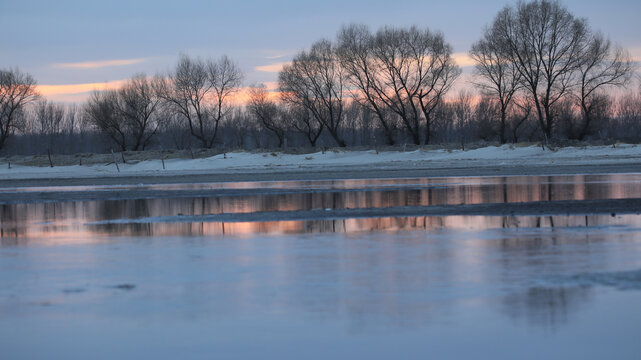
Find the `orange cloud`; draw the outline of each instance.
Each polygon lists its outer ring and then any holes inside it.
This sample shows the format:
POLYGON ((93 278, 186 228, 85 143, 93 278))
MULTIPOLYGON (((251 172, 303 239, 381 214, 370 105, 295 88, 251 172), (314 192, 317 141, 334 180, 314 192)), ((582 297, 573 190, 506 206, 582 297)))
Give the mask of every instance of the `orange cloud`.
POLYGON ((125 66, 144 62, 147 60, 143 58, 139 58, 137 59, 124 59, 108 60, 88 62, 67 63, 63 63, 53 64, 52 66, 56 68, 81 69, 92 69, 108 67, 121 66, 125 66))
POLYGON ((64 94, 74 94, 85 93, 98 90, 98 91, 118 88, 125 84, 127 80, 117 80, 117 81, 94 83, 75 84, 53 85, 37 85, 37 89, 39 93, 45 96, 64 94))
POLYGON ((122 80, 118 80, 109 82, 75 84, 51 85, 37 85, 37 91, 42 95, 53 101, 70 102, 81 102, 87 99, 90 92, 95 91, 101 91, 113 89, 117 89, 124 85, 127 81, 126 79, 122 80))
POLYGON ((462 67, 474 66, 475 64, 474 60, 466 53, 455 53, 451 55, 453 56, 452 57, 459 66, 462 67))
POLYGON ((292 62, 278 62, 280 63, 275 63, 267 65, 259 66, 253 68, 257 71, 264 72, 277 73, 281 71, 284 65, 290 64, 292 62))
MULTIPOLYGON (((118 89, 127 83, 127 79, 97 83, 68 84, 58 85, 37 85, 38 92, 49 100, 60 102, 81 103, 87 100, 91 91, 100 91, 118 89)), ((237 105, 243 105, 247 103, 249 99, 249 93, 250 87, 241 87, 238 91, 231 96, 230 100, 237 105)), ((274 100, 278 100, 280 94, 278 90, 278 82, 273 81, 271 82, 263 82, 269 93, 269 97, 274 100)))
MULTIPOLYGON (((239 91, 234 94, 230 100, 237 105, 244 105, 249 103, 250 97, 250 93, 251 87, 241 87, 239 91)), ((280 98, 280 93, 278 90, 278 82, 266 82, 262 84, 264 84, 268 93, 268 98, 274 101, 278 101, 280 98)))
POLYGON ((268 91, 273 92, 277 91, 279 88, 279 83, 275 81, 271 81, 273 82, 265 82, 263 83, 268 91))

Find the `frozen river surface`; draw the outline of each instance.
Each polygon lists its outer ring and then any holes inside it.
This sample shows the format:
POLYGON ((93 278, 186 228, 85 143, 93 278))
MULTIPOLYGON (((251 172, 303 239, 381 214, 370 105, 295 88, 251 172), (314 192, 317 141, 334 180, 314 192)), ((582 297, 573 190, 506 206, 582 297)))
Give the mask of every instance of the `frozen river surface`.
POLYGON ((126 187, 6 189, 5 203, 0 205, 0 359, 218 358, 222 359, 435 358, 482 358, 639 359, 641 351, 641 209, 632 208, 620 213, 598 208, 578 211, 561 209, 545 215, 510 214, 509 204, 574 204, 589 201, 609 201, 641 198, 641 174, 603 176, 472 178, 175 185, 126 187), (503 203, 505 215, 458 215, 460 207, 503 203), (420 215, 426 208, 442 206, 443 214, 420 215), (385 216, 386 209, 402 209, 404 216, 385 216), (380 212, 340 212, 346 209, 384 209, 380 212), (96 198, 79 200, 92 191, 96 198))

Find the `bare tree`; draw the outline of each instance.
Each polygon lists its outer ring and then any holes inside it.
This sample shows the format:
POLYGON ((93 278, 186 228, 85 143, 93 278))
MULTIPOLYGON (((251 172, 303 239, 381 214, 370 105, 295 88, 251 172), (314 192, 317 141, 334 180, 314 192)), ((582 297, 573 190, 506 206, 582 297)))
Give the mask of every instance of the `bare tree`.
POLYGON ((373 56, 381 68, 380 84, 385 85, 376 91, 380 100, 393 112, 400 117, 403 124, 412 137, 414 143, 418 145, 420 141, 421 122, 424 121, 424 140, 426 144, 430 142, 431 132, 432 113, 439 105, 445 95, 461 72, 460 68, 455 64, 451 56, 451 48, 440 33, 433 33, 427 29, 421 30, 416 27, 412 27, 408 29, 399 29, 386 27, 377 31, 373 44, 373 56))
POLYGON ((451 56, 451 46, 445 42, 442 34, 432 32, 428 29, 413 27, 407 29, 387 27, 379 30, 374 37, 364 25, 350 25, 339 32, 339 53, 342 65, 349 75, 350 84, 358 89, 360 102, 374 113, 382 126, 389 145, 394 143, 393 132, 394 126, 390 111, 398 116, 416 144, 420 143, 422 126, 426 144, 430 142, 433 112, 440 103, 443 97, 451 87, 454 81, 461 73, 451 56))
POLYGON ((420 123, 421 111, 416 100, 420 85, 422 73, 418 73, 408 52, 408 33, 405 29, 387 27, 377 30, 373 44, 373 52, 376 61, 382 69, 380 82, 384 85, 378 92, 381 101, 394 113, 400 117, 403 125, 411 136, 415 144, 420 144, 420 123))
POLYGON ((127 131, 132 137, 133 143, 130 150, 144 150, 150 143, 153 137, 157 132, 163 120, 158 114, 161 100, 154 88, 151 80, 145 74, 138 74, 132 78, 121 88, 117 92, 117 110, 120 114, 120 118, 125 122, 125 127, 127 131))
POLYGON ((637 92, 639 93, 627 94, 616 100, 616 117, 620 125, 625 131, 624 136, 629 138, 633 137, 637 139, 641 138, 641 91, 637 92))
POLYGON ((14 70, 0 70, 0 150, 4 147, 7 139, 17 130, 22 130, 24 126, 24 118, 22 114, 27 104, 37 100, 39 96, 36 90, 36 81, 31 75, 22 73, 16 69, 14 70))
POLYGON ((42 100, 37 102, 33 108, 34 111, 32 120, 34 124, 31 124, 32 131, 44 135, 52 135, 60 133, 61 131, 66 114, 65 106, 45 100, 42 100))
POLYGON ((88 119, 99 131, 105 134, 123 151, 128 150, 127 145, 127 141, 128 129, 119 108, 118 99, 118 92, 114 90, 100 91, 93 92, 87 102, 85 109, 88 119))
MULTIPOLYGON (((481 80, 474 83, 483 93, 496 99, 499 106, 500 117, 498 134, 501 144, 506 143, 506 138, 507 116, 509 107, 511 106, 513 97, 521 86, 520 83, 522 77, 514 62, 504 55, 501 45, 500 38, 497 34, 501 29, 489 28, 485 31, 482 39, 472 45, 470 56, 476 63, 475 67, 476 73, 481 80)), ((495 21, 495 27, 503 23, 500 21, 495 21)))
POLYGON ((182 54, 174 71, 170 73, 168 79, 161 79, 158 83, 158 93, 174 110, 177 114, 183 118, 187 123, 191 134, 200 141, 203 147, 212 147, 214 139, 210 133, 210 128, 209 110, 207 106, 207 98, 211 90, 211 84, 209 80, 206 65, 201 59, 192 59, 182 54))
POLYGON ((471 125, 475 132, 473 135, 477 136, 478 138, 487 141, 492 140, 500 133, 500 117, 499 102, 497 99, 486 94, 482 94, 476 103, 474 109, 473 120, 471 125))
POLYGON ((143 74, 139 74, 128 80, 126 84, 119 89, 93 93, 87 103, 85 112, 91 124, 114 141, 122 151, 131 150, 145 150, 165 119, 160 113, 161 100, 157 93, 151 80, 143 74))
POLYGON ((434 111, 441 103, 444 97, 451 88, 455 81, 460 75, 462 71, 451 56, 452 52, 451 46, 445 42, 442 32, 432 33, 427 29, 423 32, 410 32, 411 36, 410 50, 416 62, 419 76, 424 72, 420 85, 418 94, 418 98, 424 118, 425 124, 425 144, 429 144, 431 137, 432 115, 434 111), (411 45, 413 43, 425 43, 425 48, 411 45))
POLYGON ((72 104, 67 106, 63 123, 63 131, 69 135, 73 135, 75 133, 80 132, 83 125, 84 121, 82 114, 81 107, 76 104, 72 104))
POLYGON ((210 148, 214 145, 220 124, 231 108, 229 103, 232 96, 238 90, 242 80, 242 72, 230 59, 224 56, 217 61, 210 60, 192 59, 185 55, 181 55, 175 70, 169 74, 168 78, 159 80, 157 88, 159 95, 170 105, 174 112, 184 119, 188 126, 190 133, 201 142, 202 147, 210 148))
POLYGON ((258 134, 259 125, 248 113, 244 108, 236 107, 231 110, 225 123, 221 126, 220 131, 223 136, 221 142, 224 148, 233 147, 238 147, 246 149, 250 149, 256 146, 260 146, 258 134))
POLYGON ((42 100, 35 103, 31 108, 32 111, 28 112, 27 118, 27 126, 24 133, 30 133, 34 135, 38 135, 38 145, 45 146, 47 150, 52 150, 54 143, 62 132, 67 110, 64 105, 44 100, 42 100))
POLYGON ((269 94, 264 84, 259 85, 251 88, 249 92, 249 97, 248 108, 251 114, 259 120, 263 127, 274 134, 278 140, 278 147, 283 147, 286 128, 283 111, 279 107, 274 101, 269 99, 269 94))
POLYGON ((575 73, 583 61, 590 31, 585 20, 576 18, 560 3, 546 0, 536 0, 529 2, 519 2, 516 7, 506 6, 496 17, 492 26, 493 36, 497 37, 506 60, 514 64, 522 77, 522 83, 533 101, 540 127, 546 139, 551 138, 554 122, 553 105, 569 93, 574 84, 575 73))
POLYGON ((212 146, 213 142, 216 138, 220 124, 224 117, 229 113, 232 108, 230 101, 234 94, 238 92, 243 79, 243 73, 237 65, 226 56, 222 56, 218 61, 207 60, 207 68, 212 96, 213 110, 211 116, 213 123, 213 133, 211 136, 211 142, 208 147, 212 146))
POLYGON ((474 109, 473 103, 473 97, 471 92, 464 90, 459 92, 457 101, 453 105, 453 110, 456 117, 456 127, 458 128, 461 146, 462 150, 465 150, 465 146, 467 133, 467 128, 471 120, 474 109))
POLYGON ((512 142, 517 144, 519 137, 519 132, 522 127, 530 118, 532 114, 533 110, 533 106, 531 102, 526 99, 522 99, 522 97, 517 97, 513 99, 514 107, 511 113, 509 124, 509 128, 511 129, 512 137, 512 142))
POLYGON ((635 94, 628 94, 619 98, 616 104, 616 116, 619 118, 631 121, 641 120, 641 92, 635 94))
POLYGON ((294 106, 305 108, 325 128, 340 147, 347 146, 339 133, 344 116, 343 111, 347 94, 346 87, 346 74, 338 61, 334 47, 329 40, 320 40, 313 44, 310 51, 302 51, 294 58, 291 64, 285 65, 279 75, 279 84, 283 101, 294 106))
POLYGON ((381 70, 384 70, 377 62, 373 53, 374 38, 367 26, 363 25, 352 24, 341 29, 338 35, 338 48, 337 52, 342 66, 345 69, 349 83, 358 91, 359 95, 355 98, 362 106, 368 109, 375 115, 383 129, 386 140, 389 145, 394 145, 395 141, 394 136, 394 127, 389 118, 385 103, 381 98, 382 92, 385 86, 380 83, 382 77, 381 70))
POLYGON ((625 85, 632 75, 634 71, 633 63, 628 53, 621 48, 614 48, 611 41, 607 39, 600 33, 596 33, 592 37, 579 65, 579 90, 577 98, 582 111, 583 121, 577 136, 578 140, 583 140, 588 133, 591 125, 594 119, 594 114, 607 105, 607 97, 600 93, 602 88, 621 86, 625 85))
POLYGON ((318 140, 324 129, 324 125, 311 116, 308 109, 295 105, 289 107, 284 114, 286 123, 297 132, 303 135, 312 147, 315 147, 318 140))

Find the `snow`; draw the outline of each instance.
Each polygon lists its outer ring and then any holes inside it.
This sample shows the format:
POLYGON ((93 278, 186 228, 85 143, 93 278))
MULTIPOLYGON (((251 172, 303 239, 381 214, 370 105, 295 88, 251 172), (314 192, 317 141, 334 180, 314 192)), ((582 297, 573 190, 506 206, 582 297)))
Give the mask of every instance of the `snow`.
POLYGON ((420 165, 428 167, 432 166, 451 167, 455 166, 512 165, 615 164, 620 163, 641 162, 641 147, 636 145, 623 144, 616 146, 566 147, 555 150, 543 149, 539 146, 515 146, 509 145, 485 147, 471 150, 417 150, 408 152, 388 151, 378 153, 374 151, 331 150, 324 153, 301 154, 232 152, 202 159, 175 159, 165 160, 164 169, 160 159, 128 164, 119 163, 119 172, 114 164, 104 164, 46 167, 11 165, 10 170, 7 163, 0 162, 0 179, 56 178, 137 176, 154 176, 216 172, 243 172, 280 171, 307 169, 335 169, 339 167, 367 166, 373 168, 384 166, 392 166, 409 168, 420 165))

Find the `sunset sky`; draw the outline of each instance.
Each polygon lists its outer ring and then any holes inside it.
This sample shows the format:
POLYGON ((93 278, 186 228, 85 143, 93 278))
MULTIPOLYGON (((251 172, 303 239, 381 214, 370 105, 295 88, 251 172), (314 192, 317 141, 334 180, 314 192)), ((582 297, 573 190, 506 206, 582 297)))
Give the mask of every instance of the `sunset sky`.
MULTIPOLYGON (((469 65, 464 56, 472 43, 478 39, 483 28, 508 1, 475 1, 368 1, 328 0, 316 2, 278 0, 266 1, 251 0, 225 1, 157 1, 113 0, 109 1, 39 0, 5 1, 0 2, 0 68, 16 67, 33 75, 41 86, 40 92, 52 101, 83 101, 92 90, 118 86, 125 79, 138 72, 144 72, 151 75, 168 71, 175 63, 180 52, 194 56, 217 57, 226 54, 237 61, 246 74, 245 84, 275 81, 281 64, 290 60, 297 51, 307 48, 314 41, 323 37, 333 38, 341 25, 353 22, 368 24, 373 29, 383 25, 419 25, 442 31, 453 46, 462 65, 469 65)), ((629 50, 635 59, 641 59, 641 3, 637 0, 613 1, 591 0, 572 0, 563 2, 575 15, 587 18, 592 26, 629 50)))

